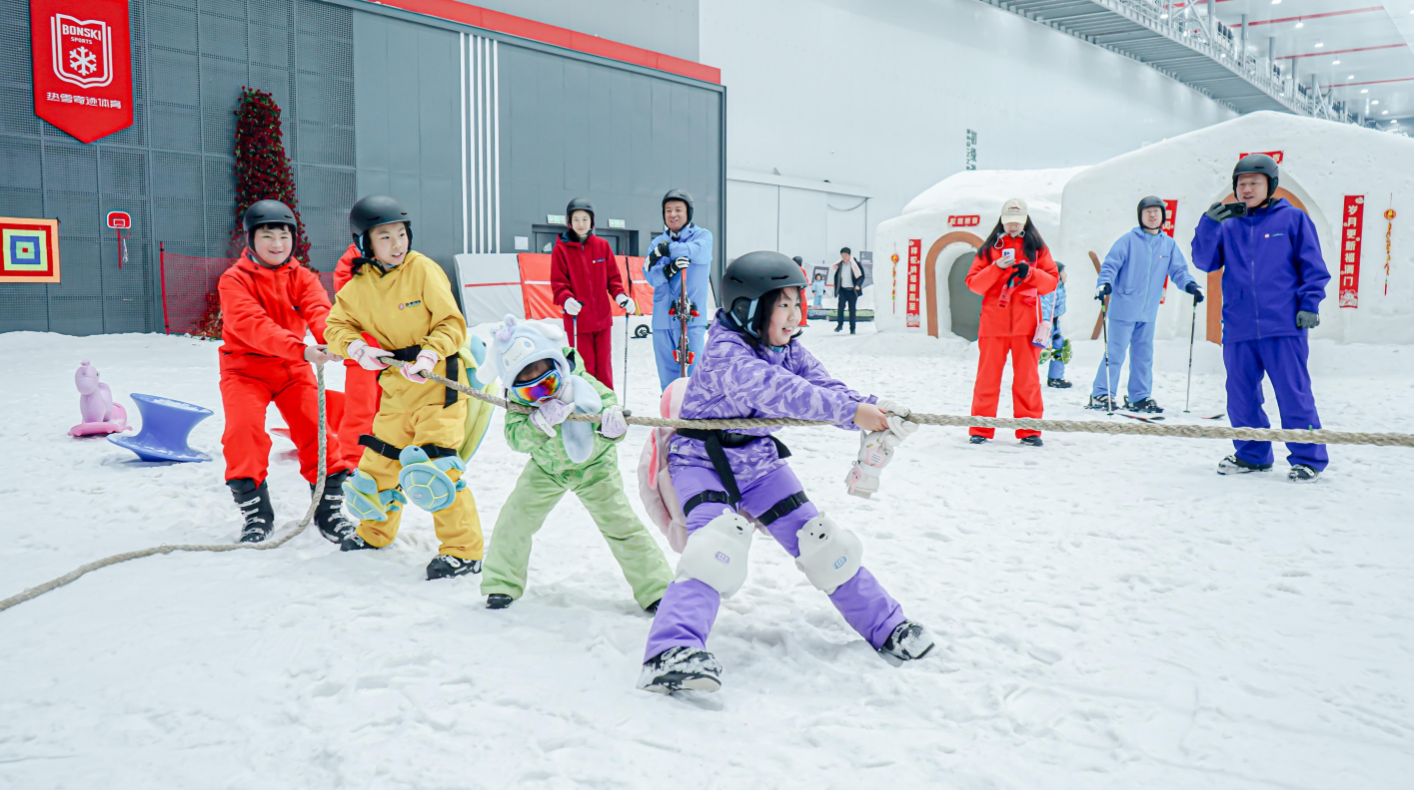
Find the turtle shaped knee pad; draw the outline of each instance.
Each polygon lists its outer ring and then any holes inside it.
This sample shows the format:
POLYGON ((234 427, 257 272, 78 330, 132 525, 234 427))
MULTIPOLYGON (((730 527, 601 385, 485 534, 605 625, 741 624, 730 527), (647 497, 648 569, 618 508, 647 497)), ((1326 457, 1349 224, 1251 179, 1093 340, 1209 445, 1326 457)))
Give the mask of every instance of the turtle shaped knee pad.
POLYGON ((423 448, 415 445, 403 448, 398 458, 403 467, 399 475, 399 482, 402 490, 413 504, 429 512, 437 512, 451 505, 459 491, 466 487, 465 481, 460 479, 454 482, 447 473, 450 469, 465 472, 465 463, 456 455, 431 459, 423 448))
POLYGON ((407 500, 398 490, 379 492, 376 481, 364 471, 357 470, 341 485, 345 503, 355 516, 362 521, 385 521, 389 513, 399 511, 407 500))

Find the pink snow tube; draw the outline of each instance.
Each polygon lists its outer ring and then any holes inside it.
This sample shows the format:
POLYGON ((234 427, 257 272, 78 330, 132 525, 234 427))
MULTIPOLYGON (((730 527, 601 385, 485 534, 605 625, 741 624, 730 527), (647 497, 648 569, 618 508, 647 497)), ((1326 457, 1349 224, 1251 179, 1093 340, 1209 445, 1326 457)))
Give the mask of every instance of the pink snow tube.
POLYGON ((69 436, 104 435, 131 430, 127 423, 127 415, 121 404, 113 402, 109 386, 99 380, 99 373, 87 360, 83 360, 75 374, 75 383, 80 395, 80 409, 82 422, 69 430, 69 436))
MULTIPOLYGON (((686 543, 687 537, 685 514, 672 483, 667 466, 668 444, 676 432, 668 428, 655 428, 641 455, 638 470, 639 493, 649 516, 665 535, 674 551, 681 553, 686 543)), ((679 418, 688 378, 678 378, 664 391, 660 404, 661 417, 679 418)))

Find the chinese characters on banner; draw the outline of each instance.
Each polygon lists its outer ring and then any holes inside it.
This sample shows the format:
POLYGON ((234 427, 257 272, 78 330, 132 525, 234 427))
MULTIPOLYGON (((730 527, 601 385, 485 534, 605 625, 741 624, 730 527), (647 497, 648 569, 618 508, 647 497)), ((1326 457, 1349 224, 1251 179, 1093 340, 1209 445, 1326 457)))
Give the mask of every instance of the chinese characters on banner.
POLYGON ((1348 195, 1344 197, 1344 205, 1342 214, 1338 304, 1342 308, 1358 308, 1359 271, 1361 252, 1364 204, 1365 200, 1363 195, 1356 196, 1348 195))
POLYGON ((1176 214, 1178 206, 1178 200, 1164 200, 1166 217, 1161 229, 1172 239, 1174 235, 1176 214))
POLYGON ((906 328, 916 328, 920 326, 920 314, 919 303, 920 279, 921 239, 910 239, 908 247, 908 257, 906 305, 906 328))
POLYGON ((1276 151, 1252 152, 1240 153, 1238 158, 1240 159, 1247 156, 1251 153, 1258 153, 1265 154, 1272 157, 1279 166, 1283 161, 1284 156, 1283 151, 1278 150, 1276 151))
POLYGON ((131 61, 128 0, 30 0, 35 114, 84 143, 90 143, 128 127, 133 124, 131 61))

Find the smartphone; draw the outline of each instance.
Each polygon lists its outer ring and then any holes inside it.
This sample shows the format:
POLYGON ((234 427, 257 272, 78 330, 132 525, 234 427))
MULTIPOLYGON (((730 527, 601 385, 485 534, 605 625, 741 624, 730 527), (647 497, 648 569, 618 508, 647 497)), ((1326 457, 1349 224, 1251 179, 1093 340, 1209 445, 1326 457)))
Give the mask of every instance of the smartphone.
POLYGON ((1003 258, 1008 259, 1015 259, 1014 250, 1010 248, 1003 249, 1003 258))

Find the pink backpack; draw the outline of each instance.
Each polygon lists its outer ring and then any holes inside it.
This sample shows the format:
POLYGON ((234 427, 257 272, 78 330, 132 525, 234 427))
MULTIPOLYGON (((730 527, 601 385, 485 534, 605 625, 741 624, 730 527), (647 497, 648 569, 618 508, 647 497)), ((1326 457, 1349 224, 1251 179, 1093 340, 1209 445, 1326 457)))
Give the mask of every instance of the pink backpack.
MULTIPOLYGON (((665 535, 674 551, 681 553, 687 541, 685 514, 672 483, 668 469, 667 450, 676 430, 668 428, 655 428, 641 455, 638 470, 639 493, 649 516, 665 535)), ((680 377, 664 391, 660 403, 661 417, 672 419, 679 417, 688 379, 680 377)))

